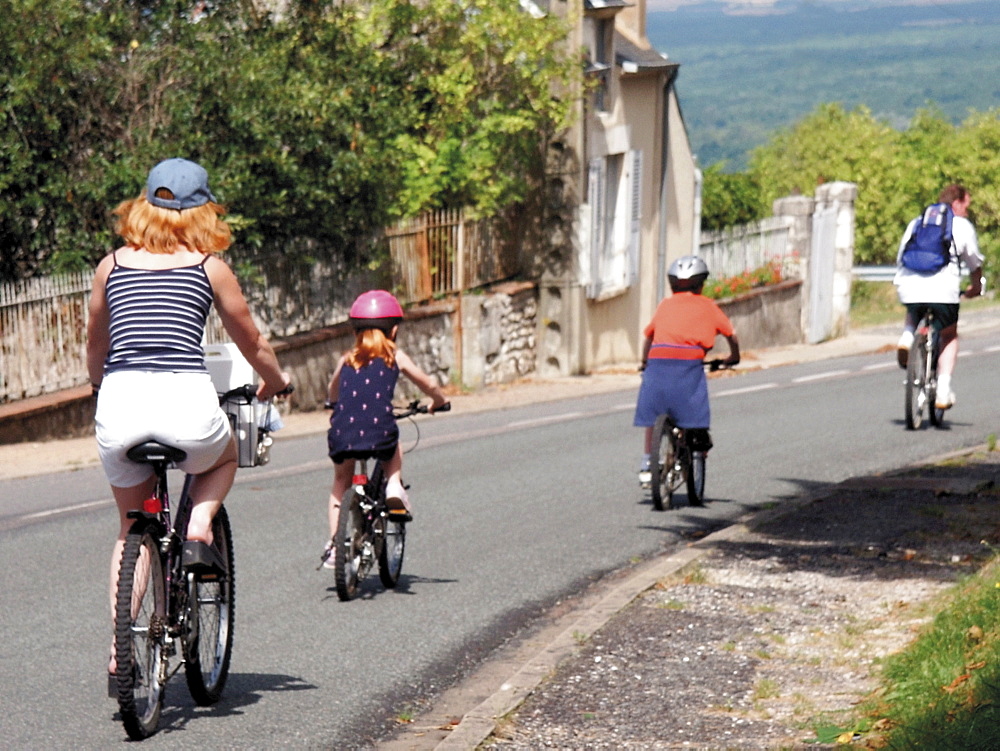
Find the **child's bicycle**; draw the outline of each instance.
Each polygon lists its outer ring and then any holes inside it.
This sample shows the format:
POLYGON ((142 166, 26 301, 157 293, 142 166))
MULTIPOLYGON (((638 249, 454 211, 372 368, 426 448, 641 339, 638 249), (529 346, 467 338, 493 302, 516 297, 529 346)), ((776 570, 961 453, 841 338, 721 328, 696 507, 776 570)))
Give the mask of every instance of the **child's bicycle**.
POLYGON ((905 383, 905 419, 907 430, 917 430, 923 425, 924 413, 928 412, 931 425, 939 428, 944 422, 944 410, 936 407, 937 383, 937 370, 939 353, 939 336, 933 326, 933 311, 928 308, 924 313, 917 326, 913 342, 907 356, 907 375, 905 383))
MULTIPOLYGON (((192 476, 186 476, 176 516, 172 521, 166 472, 187 457, 185 451, 152 440, 129 448, 127 456, 133 461, 152 465, 156 479, 153 495, 145 501, 143 510, 128 513, 133 522, 125 540, 120 566, 115 611, 114 651, 118 670, 109 677, 109 694, 119 702, 121 720, 129 737, 140 741, 156 732, 168 680, 183 667, 188 687, 195 702, 202 706, 218 702, 227 679, 231 657, 234 621, 235 575, 232 534, 225 505, 215 514, 212 525, 213 544, 185 539, 191 504, 189 493, 192 476)), ((256 386, 246 385, 228 391, 219 398, 233 419, 255 412, 241 408, 257 404, 263 418, 252 434, 255 441, 252 463, 239 466, 254 466, 268 462, 270 404, 255 401, 256 386)), ((246 425, 234 425, 237 436, 251 434, 246 425)))
MULTIPOLYGON (((348 601, 356 596, 360 582, 365 579, 377 561, 380 580, 386 588, 395 588, 400 576, 404 557, 407 519, 394 520, 386 501, 386 478, 382 462, 374 459, 357 459, 352 486, 342 501, 337 533, 323 554, 317 570, 333 555, 336 590, 341 601, 348 601)), ((430 412, 429 408, 414 400, 405 409, 393 412, 396 420, 430 412)), ((434 411, 441 412, 450 410, 450 402, 434 411)))
MULTIPOLYGON (((653 436, 650 466, 650 487, 653 506, 658 511, 674 508, 673 495, 682 485, 686 486, 688 502, 692 506, 704 506, 707 451, 693 449, 689 446, 685 430, 678 427, 668 415, 663 414, 658 416, 653 428, 653 436)), ((704 363, 713 372, 725 367, 723 359, 715 359, 704 363)))

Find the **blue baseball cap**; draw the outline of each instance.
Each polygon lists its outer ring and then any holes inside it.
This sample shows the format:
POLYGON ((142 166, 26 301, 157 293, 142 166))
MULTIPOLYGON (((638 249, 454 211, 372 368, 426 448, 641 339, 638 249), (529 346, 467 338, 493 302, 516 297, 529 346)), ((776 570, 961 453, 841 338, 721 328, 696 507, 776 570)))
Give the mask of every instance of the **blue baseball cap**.
POLYGON ((146 186, 146 199, 150 204, 162 208, 178 210, 194 208, 216 200, 208 186, 208 172, 197 163, 181 158, 172 158, 160 162, 150 171, 146 186), (173 199, 160 198, 155 195, 156 191, 162 188, 169 190, 174 195, 173 199))

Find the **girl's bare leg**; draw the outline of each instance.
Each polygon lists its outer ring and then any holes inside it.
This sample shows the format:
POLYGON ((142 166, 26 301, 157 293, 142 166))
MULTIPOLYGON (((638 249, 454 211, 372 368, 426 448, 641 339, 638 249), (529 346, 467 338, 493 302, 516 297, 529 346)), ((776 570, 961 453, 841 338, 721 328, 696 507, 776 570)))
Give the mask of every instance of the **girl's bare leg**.
POLYGON ((210 469, 196 476, 192 482, 190 490, 192 507, 187 529, 187 539, 204 541, 209 544, 213 543, 212 521, 232 486, 238 466, 238 457, 235 439, 231 439, 222 455, 210 469))
POLYGON ((341 501, 350 487, 353 474, 354 461, 348 460, 335 465, 334 480, 329 498, 328 515, 330 530, 330 539, 332 540, 338 529, 341 501))

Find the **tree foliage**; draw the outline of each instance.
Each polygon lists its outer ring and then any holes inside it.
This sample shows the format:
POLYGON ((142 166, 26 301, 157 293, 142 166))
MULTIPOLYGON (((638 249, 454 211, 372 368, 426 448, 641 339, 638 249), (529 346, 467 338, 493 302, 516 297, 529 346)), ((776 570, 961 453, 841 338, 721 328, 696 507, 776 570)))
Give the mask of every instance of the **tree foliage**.
POLYGON ((546 139, 566 126, 571 108, 554 94, 581 74, 565 43, 566 30, 556 18, 534 19, 524 13, 517 0, 376 0, 372 3, 302 0, 287 3, 280 14, 253 0, 197 4, 146 0, 1 0, 0 44, 7 53, 0 82, 0 278, 17 278, 39 272, 87 267, 112 245, 109 212, 120 200, 138 195, 149 167, 162 158, 182 155, 202 162, 210 172, 214 192, 231 209, 239 245, 266 249, 308 247, 311 255, 356 263, 370 260, 372 238, 392 219, 432 208, 470 206, 490 215, 524 198, 542 172, 546 139))
POLYGON ((757 206, 764 217, 775 198, 797 193, 812 195, 818 185, 832 180, 855 182, 858 187, 855 236, 855 263, 894 264, 901 234, 907 223, 937 197, 942 187, 955 181, 966 186, 974 196, 970 215, 977 228, 981 249, 987 257, 987 275, 995 279, 1000 262, 1000 189, 995 178, 1000 172, 1000 110, 972 114, 956 127, 937 109, 920 109, 905 130, 896 130, 863 107, 848 111, 838 104, 823 104, 791 128, 777 132, 769 143, 752 151, 747 172, 724 176, 718 169, 709 168, 705 173, 704 216, 721 225, 745 223, 745 206, 757 206), (760 200, 755 203, 746 193, 757 185, 760 200), (737 190, 736 197, 725 194, 737 190))

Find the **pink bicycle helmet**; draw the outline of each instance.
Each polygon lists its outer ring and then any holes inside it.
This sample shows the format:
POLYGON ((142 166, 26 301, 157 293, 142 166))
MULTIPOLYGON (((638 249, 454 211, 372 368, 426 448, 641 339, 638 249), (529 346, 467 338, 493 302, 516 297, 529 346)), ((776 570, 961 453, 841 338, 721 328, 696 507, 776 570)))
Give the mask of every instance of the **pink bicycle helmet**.
POLYGON ((349 317, 355 329, 378 328, 388 333, 393 327, 401 322, 404 316, 402 308, 397 299, 390 293, 384 290, 371 290, 360 295, 354 302, 350 310, 349 317))

